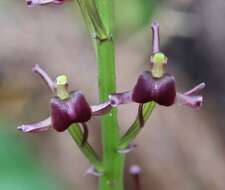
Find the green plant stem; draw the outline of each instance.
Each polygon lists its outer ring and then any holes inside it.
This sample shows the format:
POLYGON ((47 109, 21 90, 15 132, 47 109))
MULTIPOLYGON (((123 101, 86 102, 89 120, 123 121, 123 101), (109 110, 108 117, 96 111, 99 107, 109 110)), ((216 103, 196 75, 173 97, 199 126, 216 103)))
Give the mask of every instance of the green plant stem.
MULTIPOLYGON (((112 0, 77 0, 81 9, 83 16, 88 27, 88 29, 93 39, 93 43, 95 48, 97 64, 98 64, 98 74, 99 92, 100 100, 103 101, 107 100, 110 93, 116 92, 115 60, 115 52, 113 40, 113 35, 114 9, 112 0)), ((117 152, 117 148, 119 144, 120 137, 117 116, 117 110, 113 109, 110 113, 106 115, 101 118, 101 130, 103 150, 103 156, 102 163, 104 170, 104 175, 101 176, 99 180, 99 190, 123 190, 123 181, 124 159, 124 155, 117 152)))
MULTIPOLYGON (((116 92, 115 58, 115 52, 113 40, 113 35, 114 9, 112 0, 78 0, 83 16, 88 27, 90 33, 93 38, 93 43, 95 48, 97 64, 98 64, 98 72, 99 92, 100 100, 103 101, 107 100, 110 93, 116 92)), ((100 176, 99 183, 99 190, 123 190, 123 180, 124 162, 125 158, 124 154, 119 153, 117 149, 125 148, 129 145, 131 141, 135 138, 141 129, 138 117, 133 124, 124 136, 120 139, 119 129, 117 115, 117 110, 113 109, 109 114, 102 116, 101 120, 103 152, 102 166, 104 171, 102 176, 100 176)), ((146 104, 143 111, 144 121, 148 119, 152 111, 156 104, 152 102, 146 104)))
POLYGON ((98 156, 97 154, 88 142, 86 142, 82 145, 83 138, 83 134, 81 128, 80 130, 80 126, 76 124, 72 124, 69 128, 68 130, 70 134, 74 140, 77 144, 81 151, 86 157, 92 165, 96 168, 98 172, 103 172, 103 169, 101 161, 98 156))
MULTIPOLYGON (((119 148, 121 150, 127 148, 130 143, 134 140, 139 133, 140 131, 143 127, 140 126, 139 117, 137 116, 135 120, 131 126, 128 130, 123 136, 120 141, 119 148)), ((156 103, 154 102, 150 102, 145 104, 144 103, 143 116, 145 122, 146 122, 150 116, 152 112, 155 107, 156 103)))
MULTIPOLYGON (((103 153, 103 163, 104 167, 105 175, 101 176, 99 184, 101 190, 123 190, 123 172, 124 156, 118 153, 117 149, 119 142, 120 137, 119 134, 119 129, 117 119, 117 110, 113 109, 108 115, 106 115, 101 118, 102 135, 103 153)), ((115 86, 115 77, 114 54, 114 49, 112 40, 108 40, 97 44, 97 58, 99 73, 99 92, 101 101, 107 100, 109 94, 116 91, 115 86)))
MULTIPOLYGON (((117 148, 119 143, 120 138, 118 122, 117 115, 117 110, 113 109, 109 114, 102 117, 101 120, 102 133, 103 155, 103 163, 105 174, 100 177, 99 184, 99 190, 123 190, 123 181, 124 159, 124 155, 117 152, 117 148)), ((96 40, 96 55, 98 66, 98 72, 99 90, 100 100, 103 101, 107 100, 110 93, 116 92, 116 86, 115 63, 115 52, 113 40, 113 27, 114 9, 112 0, 96 0, 98 11, 108 35, 107 40, 102 41, 96 40)))

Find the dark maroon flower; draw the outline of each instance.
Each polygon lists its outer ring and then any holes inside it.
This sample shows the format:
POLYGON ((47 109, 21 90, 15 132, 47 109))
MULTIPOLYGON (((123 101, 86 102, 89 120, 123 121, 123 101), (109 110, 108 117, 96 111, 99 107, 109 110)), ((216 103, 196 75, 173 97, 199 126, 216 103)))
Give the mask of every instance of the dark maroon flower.
POLYGON ((132 96, 132 100, 135 102, 140 103, 145 103, 150 101, 154 101, 161 105, 167 106, 171 106, 174 103, 176 95, 175 82, 175 80, 173 76, 169 74, 165 74, 160 78, 154 78, 151 73, 152 72, 145 71, 140 75, 136 84, 133 90, 132 96))
POLYGON ((53 94, 55 94, 51 99, 50 107, 51 109, 51 116, 43 121, 33 124, 29 124, 23 125, 18 127, 18 129, 24 132, 39 132, 46 131, 50 125, 58 132, 62 132, 69 128, 71 124, 76 123, 80 123, 83 128, 84 132, 84 136, 88 136, 88 131, 86 122, 90 120, 92 116, 101 115, 109 112, 112 108, 109 101, 98 105, 90 106, 81 91, 76 91, 68 92, 68 81, 66 75, 61 75, 56 78, 56 82, 52 81, 48 74, 38 65, 33 66, 33 71, 39 75, 46 83, 53 94))
POLYGON ((133 102, 139 103, 139 117, 141 125, 144 125, 143 117, 142 114, 143 104, 148 102, 153 101, 163 106, 170 106, 176 103, 189 106, 193 108, 199 108, 202 104, 203 99, 202 96, 194 95, 205 87, 205 82, 198 85, 191 90, 187 92, 183 93, 176 93, 175 80, 174 76, 165 72, 167 63, 167 58, 164 54, 160 52, 159 47, 160 42, 159 33, 159 23, 153 22, 151 27, 153 35, 152 36, 152 50, 153 54, 151 57, 151 67, 150 71, 144 71, 139 77, 132 91, 121 93, 115 93, 110 95, 109 98, 112 106, 119 106, 117 105, 133 102))
POLYGON ((56 130, 60 132, 65 130, 73 123, 84 123, 90 120, 92 114, 91 109, 84 96, 80 91, 74 91, 70 93, 70 98, 69 98, 65 100, 61 100, 58 96, 53 97, 51 100, 51 109, 52 121, 52 125, 56 130))

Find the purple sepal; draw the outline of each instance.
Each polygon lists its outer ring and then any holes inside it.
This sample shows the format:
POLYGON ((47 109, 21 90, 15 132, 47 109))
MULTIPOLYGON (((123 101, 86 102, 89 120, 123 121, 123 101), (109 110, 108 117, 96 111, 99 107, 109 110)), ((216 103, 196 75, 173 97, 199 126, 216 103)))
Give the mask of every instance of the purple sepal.
POLYGON ((91 106, 92 115, 96 116, 105 114, 111 111, 112 107, 110 103, 110 101, 109 101, 102 103, 98 105, 95 105, 91 106))
POLYGON ((109 100, 112 107, 115 107, 122 104, 127 104, 131 102, 132 102, 131 93, 130 91, 126 91, 128 92, 118 93, 114 93, 109 95, 109 100))
POLYGON ((139 77, 135 86, 133 90, 132 97, 133 101, 139 103, 146 103, 152 101, 154 101, 161 105, 166 106, 170 106, 174 103, 176 95, 175 80, 173 76, 169 74, 164 74, 163 77, 159 78, 154 78, 150 72, 146 71, 144 71, 139 77))
POLYGON ((52 3, 55 4, 61 4, 66 0, 26 0, 27 5, 28 7, 32 7, 38 5, 43 5, 52 3))
POLYGON ((50 125, 51 125, 51 117, 50 117, 46 119, 37 123, 22 125, 16 128, 19 130, 26 133, 36 133, 46 131, 48 130, 50 125))
POLYGON ((56 88, 56 84, 55 83, 50 77, 48 74, 40 65, 36 64, 35 64, 32 69, 32 71, 40 76, 47 85, 52 93, 55 93, 56 88))
POLYGON ((152 33, 152 53, 154 54, 158 52, 160 52, 160 44, 159 29, 159 23, 155 21, 154 22, 153 21, 151 25, 152 33))
POLYGON ((206 85, 204 82, 202 83, 201 83, 196 86, 190 90, 184 93, 186 95, 193 95, 198 93, 204 89, 206 85))
POLYGON ((195 95, 195 94, 200 92, 200 91, 206 87, 205 83, 200 83, 200 84, 196 86, 192 89, 184 93, 177 93, 177 95, 176 100, 177 104, 182 105, 186 105, 192 108, 198 108, 202 106, 203 101, 203 97, 199 95, 195 95))
POLYGON ((70 98, 63 100, 56 96, 51 99, 51 108, 52 124, 53 128, 59 132, 65 131, 72 123, 79 123, 77 122, 84 123, 91 119, 91 109, 84 96, 80 91, 74 91, 70 93, 70 98))

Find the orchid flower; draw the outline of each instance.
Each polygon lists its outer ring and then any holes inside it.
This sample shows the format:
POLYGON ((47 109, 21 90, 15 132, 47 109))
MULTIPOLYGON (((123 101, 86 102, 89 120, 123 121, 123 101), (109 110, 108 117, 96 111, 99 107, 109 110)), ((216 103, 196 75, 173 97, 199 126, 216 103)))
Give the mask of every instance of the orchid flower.
POLYGON ((176 92, 175 79, 173 75, 166 73, 166 67, 168 58, 164 54, 160 52, 159 25, 157 22, 153 22, 151 26, 152 32, 153 55, 151 57, 151 67, 150 71, 144 71, 139 77, 134 87, 131 91, 120 93, 115 93, 110 95, 109 98, 112 106, 117 106, 121 104, 125 104, 127 103, 134 102, 139 104, 139 111, 138 109, 139 120, 142 126, 144 125, 144 121, 142 113, 143 108, 143 104, 148 102, 153 101, 160 105, 165 106, 170 106, 176 103, 180 105, 185 105, 189 106, 193 108, 199 108, 202 104, 204 98, 200 95, 195 95, 200 91, 205 88, 205 83, 201 83, 190 90, 186 92, 182 93, 176 92))
POLYGON ((32 124, 28 124, 24 125, 18 127, 19 130, 23 132, 40 132, 48 130, 49 126, 52 126, 57 132, 62 132, 69 128, 71 124, 76 123, 80 123, 83 128, 84 132, 83 143, 87 140, 88 134, 88 128, 86 123, 90 120, 92 116, 102 115, 108 113, 112 108, 109 101, 96 105, 90 106, 85 97, 81 91, 76 91, 68 92, 68 80, 66 75, 61 75, 56 78, 56 82, 53 81, 49 76, 38 64, 33 67, 33 71, 39 75, 46 83, 54 96, 52 97, 50 102, 51 114, 48 118, 40 122, 32 124))

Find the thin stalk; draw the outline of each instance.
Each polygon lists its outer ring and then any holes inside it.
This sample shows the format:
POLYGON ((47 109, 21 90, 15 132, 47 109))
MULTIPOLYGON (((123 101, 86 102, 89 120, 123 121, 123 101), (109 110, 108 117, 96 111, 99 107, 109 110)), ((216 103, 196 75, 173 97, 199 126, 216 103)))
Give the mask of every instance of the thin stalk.
POLYGON ((103 172, 103 169, 101 161, 99 158, 99 157, 95 151, 88 142, 83 143, 83 134, 82 130, 81 130, 79 125, 75 124, 74 124, 70 126, 68 130, 70 134, 74 140, 77 144, 81 151, 89 161, 97 170, 99 172, 103 172))
MULTIPOLYGON (((119 148, 120 150, 123 149, 127 148, 130 143, 134 140, 139 133, 142 128, 143 128, 140 122, 140 121, 138 114, 135 120, 128 130, 123 136, 120 141, 119 148)), ((150 116, 152 112, 155 107, 156 103, 154 102, 151 102, 144 104, 143 113, 144 124, 147 121, 150 116)))

